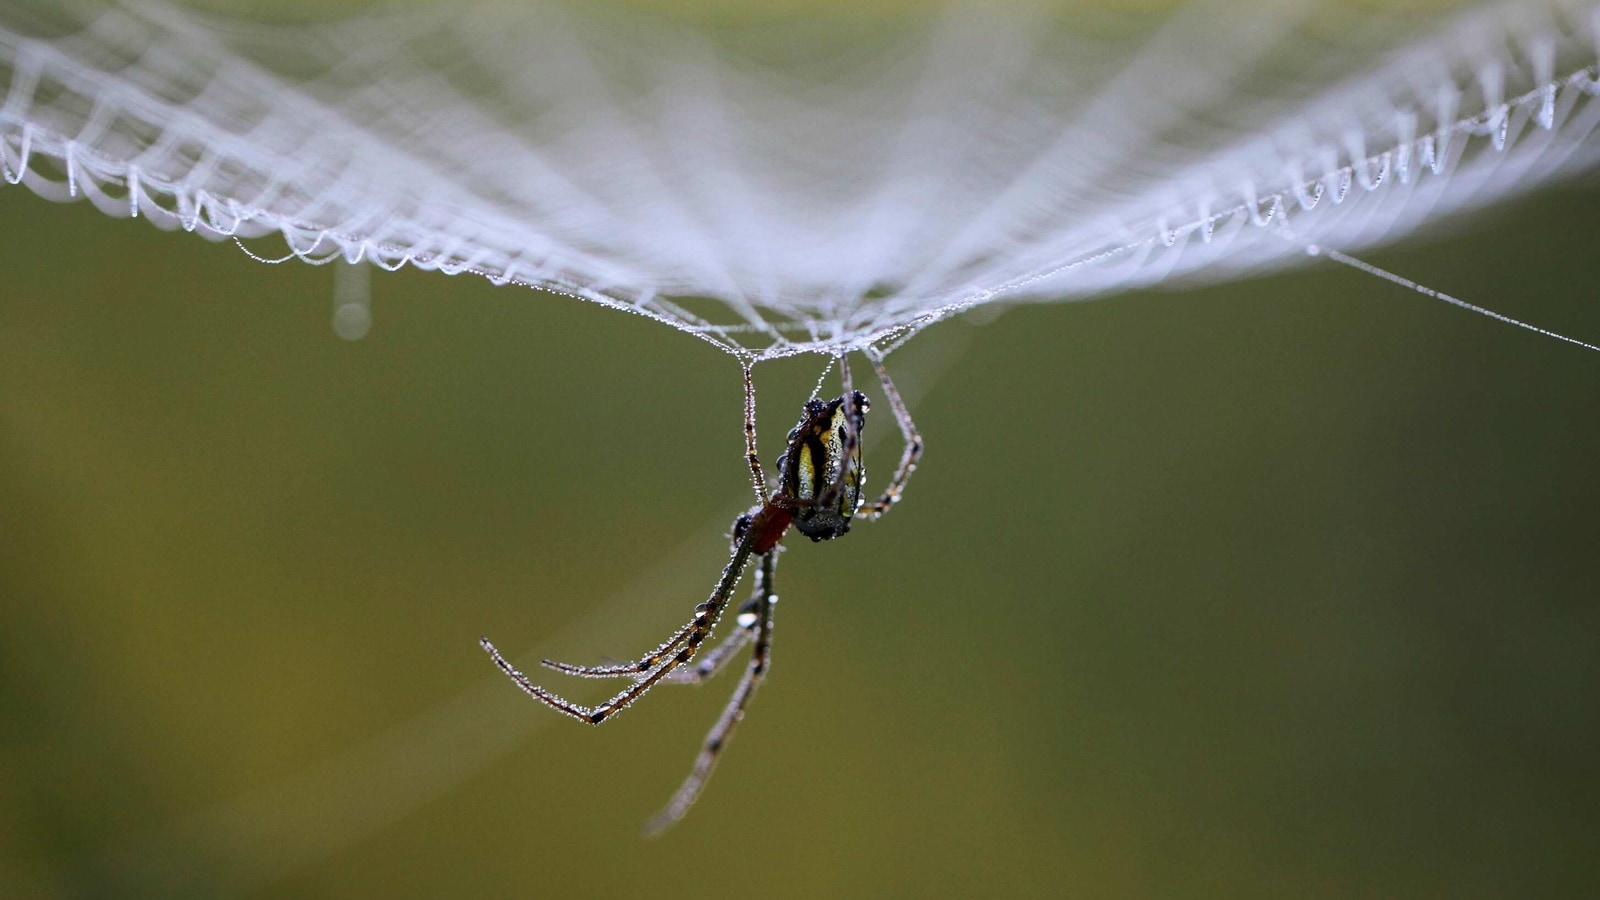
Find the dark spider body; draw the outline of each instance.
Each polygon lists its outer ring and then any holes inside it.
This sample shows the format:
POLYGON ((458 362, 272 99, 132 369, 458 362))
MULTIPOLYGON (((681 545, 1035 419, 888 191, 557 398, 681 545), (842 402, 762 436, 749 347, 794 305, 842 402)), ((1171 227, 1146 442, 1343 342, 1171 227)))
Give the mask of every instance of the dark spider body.
POLYGON ((829 540, 847 533, 854 518, 877 519, 899 500, 905 483, 920 458, 922 443, 876 349, 864 351, 874 366, 906 442, 900 463, 883 496, 863 504, 861 497, 864 478, 860 437, 869 405, 866 395, 852 389, 848 365, 839 357, 843 394, 832 400, 809 399, 777 462, 778 487, 767 495, 766 477, 756 454, 753 380, 745 367, 745 455, 760 504, 734 521, 730 557, 708 599, 695 607, 693 616, 666 641, 633 663, 587 666, 543 660, 543 665, 566 674, 592 678, 620 678, 633 682, 610 699, 593 707, 578 705, 536 684, 506 661, 485 637, 479 642, 498 667, 529 695, 557 711, 589 724, 601 724, 661 682, 698 683, 717 673, 746 644, 753 647, 748 666, 725 710, 706 738, 689 775, 665 808, 646 827, 656 832, 681 818, 698 796, 754 692, 764 678, 769 663, 773 605, 778 601, 772 585, 778 547, 792 524, 813 541, 829 540), (696 660, 752 559, 760 559, 752 596, 739 608, 736 631, 696 660))
POLYGON ((732 528, 735 545, 753 528, 751 553, 764 556, 781 542, 791 523, 814 542, 833 539, 847 533, 860 501, 865 475, 859 439, 870 404, 864 393, 853 391, 830 401, 810 400, 805 404, 799 424, 787 434, 787 447, 775 463, 780 478, 778 490, 760 506, 739 517, 732 528), (848 458, 848 471, 840 472, 848 458), (852 433, 850 410, 854 410, 852 433))
POLYGON ((860 504, 865 475, 861 454, 860 435, 869 406, 866 396, 857 390, 830 401, 811 400, 806 403, 801 421, 788 435, 788 446, 777 462, 780 479, 780 495, 773 500, 795 504, 795 526, 814 542, 833 539, 849 532, 851 520, 860 504))

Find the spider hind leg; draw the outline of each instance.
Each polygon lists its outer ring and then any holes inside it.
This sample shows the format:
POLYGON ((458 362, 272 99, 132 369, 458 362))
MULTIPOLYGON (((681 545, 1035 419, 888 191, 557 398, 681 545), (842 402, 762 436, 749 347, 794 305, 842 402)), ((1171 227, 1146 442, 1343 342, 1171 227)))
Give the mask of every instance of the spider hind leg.
MULTIPOLYGON (((479 643, 500 669, 528 695, 561 713, 589 724, 600 724, 638 699, 680 666, 691 661, 713 629, 752 555, 753 531, 736 545, 710 597, 696 607, 693 617, 667 641, 636 664, 643 667, 632 684, 601 704, 591 707, 572 702, 534 683, 505 659, 487 638, 482 638, 479 643)), ((587 667, 558 663, 549 663, 556 670, 591 677, 611 677, 630 667, 587 667)))
POLYGON ((863 519, 872 520, 879 518, 901 499, 905 485, 916 468, 923 452, 923 442, 904 401, 884 365, 882 354, 874 348, 864 352, 874 368, 904 441, 902 456, 883 494, 874 500, 862 504, 855 513, 863 519))
POLYGON ((754 646, 749 662, 742 677, 724 710, 706 736, 688 775, 665 807, 644 824, 646 836, 654 836, 679 821, 698 798, 746 710, 751 699, 763 680, 769 668, 774 605, 778 599, 773 590, 773 577, 777 553, 763 556, 755 594, 740 610, 755 617, 739 631, 750 630, 754 646))

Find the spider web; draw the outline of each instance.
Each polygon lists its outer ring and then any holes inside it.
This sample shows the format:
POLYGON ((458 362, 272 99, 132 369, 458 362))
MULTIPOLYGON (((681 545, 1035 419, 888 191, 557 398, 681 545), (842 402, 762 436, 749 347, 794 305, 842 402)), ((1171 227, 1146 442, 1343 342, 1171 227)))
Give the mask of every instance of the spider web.
POLYGON ((1355 252, 1594 164, 1600 8, 1578 3, 1505 3, 1429 17, 1301 2, 1190 5, 1157 15, 1028 7, 952 6, 928 14, 871 11, 810 22, 781 18, 662 17, 591 4, 580 10, 553 3, 451 5, 294 25, 249 24, 159 2, 81 5, 12 0, 0 13, 0 176, 52 200, 87 199, 102 211, 216 239, 281 236, 290 259, 416 266, 552 290, 656 319, 746 359, 891 346, 937 320, 985 304, 1096 297, 1160 282, 1231 279, 1304 260, 1308 243, 1355 252))

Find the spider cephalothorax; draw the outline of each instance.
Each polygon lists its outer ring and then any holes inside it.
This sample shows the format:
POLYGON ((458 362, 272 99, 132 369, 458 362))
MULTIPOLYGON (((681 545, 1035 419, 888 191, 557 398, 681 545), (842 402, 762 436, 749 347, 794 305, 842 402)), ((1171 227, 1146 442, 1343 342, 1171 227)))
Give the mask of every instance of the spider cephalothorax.
POLYGON ((614 665, 583 666, 544 660, 543 665, 564 673, 586 677, 630 679, 633 684, 594 708, 575 704, 537 685, 507 662, 485 637, 480 643, 499 667, 532 697, 560 712, 591 724, 600 724, 662 682, 699 683, 714 674, 745 644, 754 644, 750 662, 724 713, 709 732, 688 778, 649 827, 656 831, 678 820, 694 802, 768 666, 772 625, 773 581, 777 549, 791 524, 815 542, 846 534, 854 518, 876 519, 896 503, 922 451, 921 440, 876 350, 865 353, 874 366, 906 442, 900 464, 883 495, 865 504, 860 500, 864 477, 860 438, 869 404, 866 396, 852 388, 846 360, 839 358, 843 394, 832 400, 809 399, 777 462, 778 489, 768 495, 765 475, 756 453, 753 383, 749 367, 744 370, 746 455, 759 505, 737 519, 733 526, 731 556, 709 598, 695 608, 693 617, 670 638, 638 661, 614 665), (753 556, 761 559, 753 595, 739 610, 737 630, 690 667, 728 603, 739 579, 753 556))

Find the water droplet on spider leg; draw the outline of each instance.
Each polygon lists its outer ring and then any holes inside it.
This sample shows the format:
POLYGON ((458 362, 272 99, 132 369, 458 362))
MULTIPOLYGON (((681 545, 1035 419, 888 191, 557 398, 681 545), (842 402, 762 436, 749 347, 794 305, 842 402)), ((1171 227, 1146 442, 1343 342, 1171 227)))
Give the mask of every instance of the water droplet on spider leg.
POLYGON ((338 337, 347 341, 356 341, 365 337, 372 327, 371 302, 371 277, 369 265, 358 263, 335 263, 335 307, 331 326, 338 337))
POLYGON ((755 612, 743 612, 738 615, 736 620, 739 627, 744 628, 748 628, 754 626, 759 618, 755 612))

